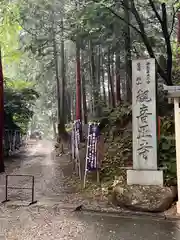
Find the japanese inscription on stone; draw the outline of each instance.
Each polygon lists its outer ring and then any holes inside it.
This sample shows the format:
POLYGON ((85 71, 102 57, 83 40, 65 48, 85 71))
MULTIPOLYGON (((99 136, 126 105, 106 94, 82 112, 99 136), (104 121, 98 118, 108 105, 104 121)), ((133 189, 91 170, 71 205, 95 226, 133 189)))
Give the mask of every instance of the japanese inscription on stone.
POLYGON ((136 169, 153 169, 151 170, 157 169, 157 126, 156 121, 157 123, 156 116, 156 92, 155 69, 155 59, 147 59, 145 60, 136 60, 132 62, 132 84, 133 114, 133 168, 136 169))

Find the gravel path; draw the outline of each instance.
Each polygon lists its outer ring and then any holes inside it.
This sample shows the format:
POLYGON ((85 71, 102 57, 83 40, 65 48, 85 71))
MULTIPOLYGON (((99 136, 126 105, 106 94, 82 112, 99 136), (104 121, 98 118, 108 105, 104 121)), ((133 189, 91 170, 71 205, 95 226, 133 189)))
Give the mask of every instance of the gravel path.
MULTIPOLYGON (((179 229, 180 223, 179 221, 173 223, 165 221, 154 222, 150 219, 143 220, 141 219, 130 219, 102 214, 100 215, 88 212, 81 212, 79 213, 72 211, 74 206, 84 203, 89 201, 82 198, 80 194, 74 189, 69 180, 72 173, 72 165, 68 156, 64 156, 56 159, 52 153, 53 145, 50 141, 39 141, 25 152, 11 160, 6 161, 6 174, 29 174, 35 176, 35 197, 38 202, 37 205, 27 206, 31 199, 31 193, 27 190, 9 190, 9 195, 10 202, 5 204, 0 204, 0 239, 17 240, 74 240, 148 240, 167 240, 172 239, 176 240, 180 239, 180 233, 179 229)), ((19 187, 31 187, 31 181, 27 178, 17 177, 9 178, 9 185, 19 187)), ((5 174, 0 174, 0 201, 4 201, 5 174)), ((92 205, 93 201, 88 204, 92 205)))
MULTIPOLYGON (((35 178, 35 197, 38 202, 44 202, 50 200, 58 202, 73 202, 76 198, 76 194, 74 191, 73 187, 69 185, 68 180, 71 176, 72 172, 72 165, 69 156, 64 156, 60 158, 55 158, 55 155, 52 153, 53 145, 50 141, 39 141, 33 146, 25 153, 16 158, 12 161, 6 162, 6 174, 12 174, 16 175, 20 174, 27 175, 33 175, 35 178)), ((9 199, 15 201, 19 200, 24 201, 31 201, 31 190, 13 190, 9 189, 9 199)), ((28 188, 32 186, 32 182, 31 178, 27 177, 20 177, 16 176, 14 177, 9 177, 9 186, 18 187, 26 187, 28 188)), ((5 174, 0 174, 0 201, 4 201, 5 174)))
POLYGON ((34 206, 35 207, 25 208, 19 207, 6 209, 6 219, 0 219, 0 225, 2 221, 1 230, 4 235, 1 239, 16 240, 88 240, 170 240, 180 240, 180 229, 179 231, 180 222, 154 221, 150 219, 124 218, 107 215, 99 215, 87 213, 77 213, 70 211, 57 208, 54 208, 34 206))

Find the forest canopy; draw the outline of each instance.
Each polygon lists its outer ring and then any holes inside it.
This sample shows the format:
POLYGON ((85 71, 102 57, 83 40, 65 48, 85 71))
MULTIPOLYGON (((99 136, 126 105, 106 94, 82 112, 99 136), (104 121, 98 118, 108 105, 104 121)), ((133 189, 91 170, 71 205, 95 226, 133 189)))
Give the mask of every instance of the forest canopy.
POLYGON ((179 65, 176 60, 179 49, 177 43, 178 12, 180 8, 180 1, 172 0, 165 1, 159 0, 103 0, 99 1, 93 0, 75 0, 71 1, 43 0, 39 1, 31 0, 25 0, 7 1, 3 0, 1 10, 0 40, 5 81, 5 107, 7 111, 18 109, 17 105, 23 106, 14 117, 15 121, 20 121, 32 117, 31 128, 39 127, 48 134, 53 131, 56 135, 57 124, 62 131, 65 124, 75 119, 78 110, 80 117, 84 120, 97 118, 109 109, 115 108, 122 102, 131 102, 132 71, 131 64, 132 59, 149 57, 155 58, 156 62, 158 81, 170 85, 178 82, 179 76, 179 65), (36 107, 32 107, 38 95, 36 107), (81 96, 77 96, 76 89, 82 88, 78 92, 81 96), (22 100, 18 103, 18 95, 22 100), (77 110, 78 103, 81 109, 77 110))

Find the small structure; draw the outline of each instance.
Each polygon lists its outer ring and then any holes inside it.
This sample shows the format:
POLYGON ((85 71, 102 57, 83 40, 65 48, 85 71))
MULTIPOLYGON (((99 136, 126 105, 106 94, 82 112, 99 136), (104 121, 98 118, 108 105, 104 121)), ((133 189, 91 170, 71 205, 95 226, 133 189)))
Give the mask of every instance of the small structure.
MULTIPOLYGON (((176 146, 176 155, 177 173, 177 178, 178 196, 180 193, 180 146, 179 148, 180 144, 180 86, 168 86, 164 85, 164 90, 167 91, 168 95, 168 97, 174 100, 174 112, 175 124, 175 128, 176 146)), ((177 213, 180 214, 180 197, 178 197, 177 208, 177 213)))
POLYGON ((134 60, 132 63, 132 96, 133 136, 133 169, 127 171, 127 185, 163 185, 163 170, 158 170, 157 161, 157 128, 156 97, 156 90, 157 92, 156 80, 155 59, 145 59, 141 60, 134 60))

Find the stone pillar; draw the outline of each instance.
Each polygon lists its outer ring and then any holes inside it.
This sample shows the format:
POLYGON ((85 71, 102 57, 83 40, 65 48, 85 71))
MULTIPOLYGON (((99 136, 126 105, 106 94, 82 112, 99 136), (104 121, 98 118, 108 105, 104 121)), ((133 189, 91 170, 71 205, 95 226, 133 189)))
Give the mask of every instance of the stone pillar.
POLYGON ((155 63, 155 59, 146 59, 144 60, 136 60, 132 62, 132 104, 133 126, 133 170, 127 170, 127 184, 130 185, 136 184, 141 185, 163 185, 163 171, 157 171, 157 129, 156 98, 156 78, 155 63))
MULTIPOLYGON (((176 156, 177 172, 177 182, 178 192, 178 196, 180 193, 180 147, 179 149, 180 143, 180 106, 180 102, 179 98, 174 98, 174 106, 175 122, 175 129, 176 145, 176 156)), ((177 213, 180 214, 180 197, 178 197, 177 208, 177 213)))

